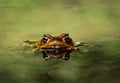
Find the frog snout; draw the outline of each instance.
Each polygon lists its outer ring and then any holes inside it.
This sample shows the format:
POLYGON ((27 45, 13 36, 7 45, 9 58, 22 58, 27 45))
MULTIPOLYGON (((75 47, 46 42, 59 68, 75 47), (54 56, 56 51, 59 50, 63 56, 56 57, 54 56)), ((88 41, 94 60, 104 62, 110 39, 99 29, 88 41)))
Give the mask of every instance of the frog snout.
POLYGON ((50 47, 52 48, 60 48, 62 46, 54 45, 52 46, 50 47))

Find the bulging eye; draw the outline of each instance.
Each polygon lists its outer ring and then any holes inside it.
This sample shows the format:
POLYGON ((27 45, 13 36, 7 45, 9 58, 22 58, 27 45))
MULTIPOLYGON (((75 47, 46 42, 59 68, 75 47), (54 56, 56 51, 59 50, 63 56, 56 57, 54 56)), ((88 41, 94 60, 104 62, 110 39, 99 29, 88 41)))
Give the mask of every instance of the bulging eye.
POLYGON ((40 41, 44 44, 47 43, 51 38, 52 40, 52 36, 49 34, 44 34, 42 40, 40 41))
POLYGON ((71 43, 72 41, 72 39, 68 37, 65 37, 64 40, 66 43, 71 43))
POLYGON ((48 37, 43 37, 42 40, 43 43, 47 43, 48 39, 48 37))

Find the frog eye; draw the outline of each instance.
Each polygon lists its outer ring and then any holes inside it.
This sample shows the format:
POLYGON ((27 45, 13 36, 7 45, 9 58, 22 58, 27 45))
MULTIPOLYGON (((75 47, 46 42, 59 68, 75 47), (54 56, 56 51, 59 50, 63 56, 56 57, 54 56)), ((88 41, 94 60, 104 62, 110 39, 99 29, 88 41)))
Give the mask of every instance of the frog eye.
POLYGON ((44 43, 44 44, 48 42, 52 37, 50 34, 44 34, 42 39, 42 43, 44 43))
POLYGON ((42 40, 43 43, 47 43, 48 39, 48 37, 43 37, 42 40))
POLYGON ((69 37, 65 37, 64 40, 67 44, 68 43, 72 42, 72 39, 69 37))
POLYGON ((72 40, 69 36, 69 34, 65 33, 64 33, 60 35, 60 38, 62 38, 64 42, 69 43, 73 42, 72 41, 72 40))

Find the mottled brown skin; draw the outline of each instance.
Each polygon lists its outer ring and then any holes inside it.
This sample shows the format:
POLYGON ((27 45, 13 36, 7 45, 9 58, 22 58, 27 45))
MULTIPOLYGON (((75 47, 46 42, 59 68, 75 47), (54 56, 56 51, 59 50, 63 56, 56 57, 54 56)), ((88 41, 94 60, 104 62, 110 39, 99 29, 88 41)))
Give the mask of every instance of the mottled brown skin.
POLYGON ((45 60, 56 59, 69 60, 70 56, 70 54, 72 51, 77 49, 77 47, 76 49, 73 41, 69 36, 69 34, 62 34, 59 36, 52 36, 49 34, 44 34, 43 38, 39 41, 31 41, 27 40, 23 42, 26 43, 33 47, 34 48, 38 49, 36 50, 41 50, 42 54, 43 52, 43 57, 45 60))

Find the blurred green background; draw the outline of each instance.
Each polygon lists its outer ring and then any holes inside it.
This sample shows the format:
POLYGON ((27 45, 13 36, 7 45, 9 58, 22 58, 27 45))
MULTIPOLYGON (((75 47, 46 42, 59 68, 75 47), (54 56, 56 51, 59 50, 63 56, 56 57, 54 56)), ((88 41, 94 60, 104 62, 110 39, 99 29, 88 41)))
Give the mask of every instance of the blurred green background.
POLYGON ((120 33, 119 35, 120 29, 120 1, 118 0, 0 0, 0 83, 62 83, 60 82, 67 83, 120 83, 120 33), (69 33, 75 42, 76 41, 86 42, 89 46, 84 48, 80 51, 72 52, 70 61, 53 60, 45 62, 40 52, 31 53, 27 53, 27 51, 33 50, 23 46, 22 41, 27 39, 32 40, 40 40, 43 34, 48 33, 52 35, 59 35, 62 33, 69 33))

